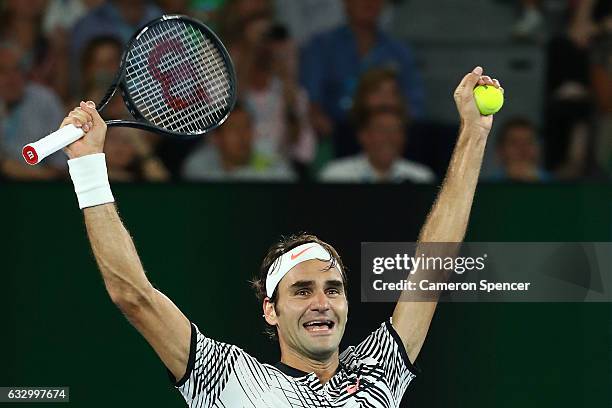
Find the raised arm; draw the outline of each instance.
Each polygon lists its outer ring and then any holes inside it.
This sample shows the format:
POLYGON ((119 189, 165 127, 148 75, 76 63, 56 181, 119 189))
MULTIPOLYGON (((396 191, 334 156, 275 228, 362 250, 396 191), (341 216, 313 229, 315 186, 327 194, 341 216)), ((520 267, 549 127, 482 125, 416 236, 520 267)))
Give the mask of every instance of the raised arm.
POLYGON ((164 295, 153 287, 147 278, 131 238, 118 214, 109 189, 98 186, 106 180, 104 161, 102 154, 106 131, 106 125, 95 109, 92 101, 87 104, 83 103, 65 118, 61 126, 72 124, 86 131, 85 136, 64 149, 70 158, 70 170, 84 215, 88 236, 107 291, 113 302, 125 315, 131 323, 146 339, 177 380, 185 374, 189 354, 191 329, 189 321, 177 307, 164 295), (91 195, 97 188, 102 190, 93 199, 91 195), (100 202, 108 202, 105 204, 94 205, 100 202))
MULTIPOLYGON (((448 243, 461 242, 464 238, 487 139, 493 120, 492 116, 482 116, 477 109, 473 96, 473 89, 478 84, 486 84, 500 86, 498 81, 482 75, 482 67, 477 67, 465 76, 455 91, 454 97, 461 119, 461 128, 443 185, 420 233, 419 242, 444 242, 448 243)), ((412 293, 406 290, 402 295, 394 311, 392 319, 393 325, 404 343, 410 359, 413 363, 420 352, 429 328, 437 303, 436 301, 410 301, 412 293)))

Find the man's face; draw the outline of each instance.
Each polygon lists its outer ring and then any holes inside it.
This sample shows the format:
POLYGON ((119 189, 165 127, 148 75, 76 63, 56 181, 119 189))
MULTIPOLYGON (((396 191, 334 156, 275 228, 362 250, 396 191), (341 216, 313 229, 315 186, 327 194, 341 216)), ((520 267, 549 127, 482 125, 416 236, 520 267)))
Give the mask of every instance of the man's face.
POLYGON ((363 26, 375 27, 378 23, 378 19, 382 11, 385 1, 383 0, 344 0, 346 13, 351 22, 358 25, 363 26))
POLYGON ((104 44, 100 44, 91 54, 90 60, 86 63, 84 76, 87 84, 88 84, 98 81, 97 83, 108 83, 114 76, 120 64, 122 50, 113 43, 106 43, 104 44))
POLYGON ((278 297, 275 307, 279 340, 283 349, 289 349, 301 356, 316 360, 322 360, 330 358, 337 351, 344 332, 348 314, 348 304, 340 272, 335 268, 328 269, 329 262, 317 260, 309 260, 296 265, 290 272, 285 275, 277 287, 278 297))
POLYGON ((500 146, 499 151, 500 160, 503 164, 508 166, 518 163, 524 163, 536 166, 539 158, 539 147, 533 128, 522 126, 518 126, 509 129, 502 146, 500 146))
POLYGON ((264 38, 272 22, 272 18, 270 12, 270 4, 268 0, 242 0, 234 3, 234 12, 237 17, 241 30, 243 30, 243 38, 249 46, 258 46, 264 38))
POLYGON ((401 119, 392 113, 379 113, 372 117, 368 125, 360 131, 359 136, 363 149, 371 164, 378 170, 388 170, 395 160, 400 157, 403 149, 405 137, 405 130, 401 119))
POLYGON ((24 75, 21 71, 20 64, 21 52, 7 48, 0 48, 0 99, 9 105, 18 102, 21 98, 23 94, 25 86, 25 79, 24 75))

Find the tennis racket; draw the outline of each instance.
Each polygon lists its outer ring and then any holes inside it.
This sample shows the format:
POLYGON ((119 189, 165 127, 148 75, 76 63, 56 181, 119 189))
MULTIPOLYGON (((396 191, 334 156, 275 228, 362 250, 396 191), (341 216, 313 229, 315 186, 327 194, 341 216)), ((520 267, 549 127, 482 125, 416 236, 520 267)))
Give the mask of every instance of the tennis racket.
MULTIPOLYGON (((107 126, 119 126, 132 127, 180 138, 198 137, 220 126, 228 117, 236 101, 236 75, 230 56, 221 41, 207 26, 196 20, 181 15, 166 15, 148 23, 131 38, 124 50, 118 72, 107 92, 98 105, 98 111, 102 111, 119 88, 128 110, 135 120, 106 120, 107 126)), ((35 165, 48 156, 82 137, 85 132, 73 125, 67 125, 45 137, 22 148, 22 155, 27 163, 35 165)))

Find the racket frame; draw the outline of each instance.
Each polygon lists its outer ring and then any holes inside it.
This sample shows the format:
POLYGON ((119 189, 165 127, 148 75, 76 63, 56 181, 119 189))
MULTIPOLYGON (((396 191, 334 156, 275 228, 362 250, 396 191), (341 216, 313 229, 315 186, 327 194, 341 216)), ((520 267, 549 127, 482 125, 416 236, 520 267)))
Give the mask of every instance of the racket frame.
POLYGON ((119 88, 126 107, 135 120, 124 120, 118 119, 104 121, 110 127, 115 126, 136 128, 181 139, 191 139, 199 137, 221 126, 228 118, 236 103, 237 97, 237 79, 234 65, 226 48, 217 35, 207 26, 201 22, 188 16, 175 14, 171 15, 164 15, 147 23, 132 36, 123 50, 119 69, 107 92, 100 102, 97 109, 100 113, 105 108, 119 88), (212 41, 223 59, 228 70, 229 79, 228 83, 230 87, 229 93, 231 99, 222 117, 211 126, 203 130, 189 134, 161 128, 148 121, 138 109, 128 90, 125 80, 125 76, 128 57, 133 45, 146 31, 159 24, 172 19, 187 21, 199 27, 204 33, 206 37, 212 41))
MULTIPOLYGON (((235 70, 230 56, 222 42, 214 32, 204 24, 199 21, 184 15, 165 15, 149 22, 139 29, 130 39, 123 50, 119 68, 112 82, 97 108, 98 112, 102 112, 119 88, 121 92, 123 101, 134 120, 124 120, 120 119, 106 120, 107 126, 120 126, 140 129, 184 140, 197 138, 221 126, 229 116, 235 105, 237 98, 237 82, 235 70), (152 123, 140 112, 130 94, 126 82, 126 72, 128 58, 135 42, 146 32, 157 25, 172 19, 185 21, 201 30, 206 38, 211 41, 223 60, 227 69, 229 77, 227 81, 229 88, 228 93, 230 98, 220 118, 204 129, 189 133, 172 131, 168 129, 164 129, 152 123)), ((48 156, 82 137, 84 133, 83 130, 72 125, 67 125, 35 142, 28 144, 22 148, 22 156, 28 164, 35 165, 48 156)))

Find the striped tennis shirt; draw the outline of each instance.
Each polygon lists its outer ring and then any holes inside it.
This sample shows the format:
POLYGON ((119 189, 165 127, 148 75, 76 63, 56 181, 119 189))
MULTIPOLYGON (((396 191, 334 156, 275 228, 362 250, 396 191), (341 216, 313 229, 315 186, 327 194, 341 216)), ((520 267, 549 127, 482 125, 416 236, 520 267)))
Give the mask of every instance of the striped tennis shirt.
POLYGON ((405 391, 415 377, 417 370, 410 362, 400 338, 390 323, 385 322, 358 345, 349 347, 339 356, 339 366, 335 375, 323 385, 314 373, 305 373, 280 363, 275 366, 260 362, 238 347, 216 341, 206 337, 192 323, 190 353, 185 376, 174 384, 183 396, 189 407, 237 407, 270 408, 301 407, 398 407, 405 391))

